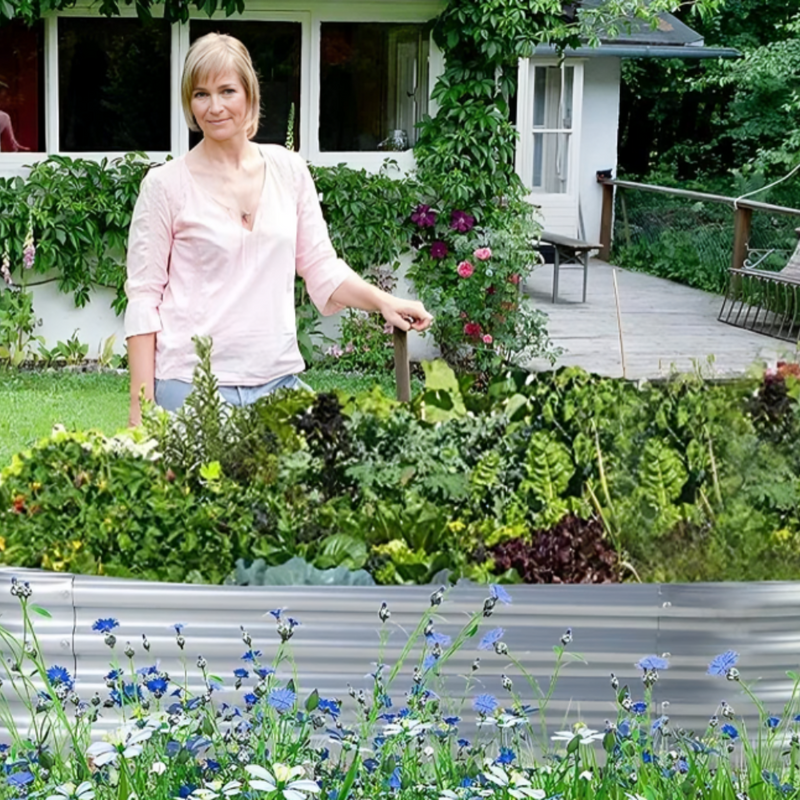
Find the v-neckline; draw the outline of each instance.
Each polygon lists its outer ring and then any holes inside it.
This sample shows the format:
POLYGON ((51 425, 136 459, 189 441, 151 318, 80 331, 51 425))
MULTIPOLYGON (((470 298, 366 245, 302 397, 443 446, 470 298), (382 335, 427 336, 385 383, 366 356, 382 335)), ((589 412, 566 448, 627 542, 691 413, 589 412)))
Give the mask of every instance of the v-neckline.
POLYGON ((263 150, 260 146, 256 144, 259 153, 263 162, 264 169, 263 174, 263 181, 257 204, 252 214, 252 227, 248 228, 239 221, 238 223, 231 213, 232 209, 222 203, 207 189, 202 184, 193 174, 184 155, 183 164, 189 175, 191 181, 195 187, 209 198, 218 207, 224 210, 227 219, 245 233, 252 234, 254 231, 260 215, 260 210, 263 203, 263 199, 266 189, 268 178, 269 163, 263 150))

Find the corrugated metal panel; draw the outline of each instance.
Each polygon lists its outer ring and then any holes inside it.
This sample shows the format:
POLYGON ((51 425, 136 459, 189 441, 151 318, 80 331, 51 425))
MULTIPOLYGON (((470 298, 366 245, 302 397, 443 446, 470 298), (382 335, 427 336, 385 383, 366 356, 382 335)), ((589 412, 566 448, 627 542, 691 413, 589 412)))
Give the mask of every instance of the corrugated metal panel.
MULTIPOLYGON (((659 709, 666 700, 673 725, 701 731, 723 697, 740 712, 752 713, 736 684, 704 675, 708 661, 728 648, 740 651, 742 678, 759 681, 758 692, 771 711, 778 713, 792 688, 784 672, 797 667, 800 656, 800 585, 776 584, 553 586, 512 586, 513 606, 498 608, 481 630, 502 626, 509 649, 544 686, 548 682, 554 660, 552 649, 568 626, 573 629, 572 651, 583 655, 589 664, 571 663, 560 678, 547 718, 552 727, 580 719, 595 728, 616 714, 608 673, 615 672, 639 700, 643 692, 635 662, 644 655, 670 653, 671 668, 662 675, 653 695, 659 709)), ((185 663, 192 686, 198 687, 196 659, 201 653, 209 662, 209 671, 229 681, 244 649, 239 625, 245 626, 268 663, 279 644, 273 618, 264 614, 271 608, 284 607, 302 623, 292 640, 301 693, 317 688, 321 695, 346 698, 347 684, 368 689, 379 649, 378 607, 385 600, 391 608, 391 637, 383 660, 391 666, 422 614, 428 612, 431 587, 234 587, 178 585, 0 569, 4 578, 16 573, 32 581, 35 602, 53 612, 53 619, 36 622, 47 661, 67 666, 75 672, 81 697, 107 691, 102 679, 112 659, 110 651, 90 626, 99 616, 119 618, 117 654, 120 660, 127 640, 135 647, 137 667, 157 661, 175 677, 184 675, 184 666, 171 625, 185 622, 185 663), (152 646, 149 655, 142 650, 141 633, 146 633, 152 646)), ((534 700, 505 658, 492 652, 478 653, 473 642, 448 663, 446 685, 431 688, 456 701, 462 694, 475 655, 483 657, 469 694, 487 691, 504 698, 499 675, 508 673, 526 699, 534 700)), ((436 629, 453 636, 487 596, 487 588, 469 585, 454 588, 436 615, 436 629)), ((0 594, 0 609, 6 629, 19 631, 18 602, 5 591, 0 594)), ((410 685, 412 662, 402 671, 393 694, 396 706, 410 685)), ((224 699, 235 703, 240 694, 232 691, 224 699)), ((17 706, 14 716, 23 721, 26 712, 17 706)))

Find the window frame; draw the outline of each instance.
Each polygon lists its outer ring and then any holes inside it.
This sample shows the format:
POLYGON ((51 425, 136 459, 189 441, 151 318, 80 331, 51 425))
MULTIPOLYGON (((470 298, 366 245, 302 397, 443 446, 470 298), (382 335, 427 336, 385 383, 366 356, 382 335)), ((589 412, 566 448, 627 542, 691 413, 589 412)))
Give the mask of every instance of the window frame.
POLYGON ((580 164, 579 160, 582 125, 584 74, 585 59, 575 58, 558 59, 533 57, 521 60, 518 75, 518 115, 517 126, 520 136, 516 157, 516 171, 533 199, 538 203, 544 199, 550 206, 561 197, 566 203, 575 203, 578 193, 580 164), (573 67, 572 128, 534 128, 534 70, 538 67, 573 67), (569 169, 565 191, 557 193, 547 192, 533 186, 534 147, 534 135, 549 133, 568 133, 568 159, 569 169))
MULTIPOLYGON (((412 150, 399 153, 338 151, 322 152, 319 145, 320 52, 322 22, 425 24, 445 9, 445 0, 410 0, 387 3, 377 0, 368 3, 331 0, 250 0, 244 13, 233 18, 237 21, 269 22, 274 21, 299 22, 301 26, 300 135, 300 155, 318 166, 334 166, 344 163, 356 169, 379 170, 387 158, 393 158, 402 172, 410 171, 416 166, 412 150)), ((25 166, 55 155, 94 160, 121 158, 126 152, 68 152, 59 149, 58 18, 102 18, 88 0, 79 0, 74 7, 45 15, 45 153, 0 153, 0 176, 25 175, 25 166)), ((170 151, 148 151, 147 157, 155 162, 185 155, 189 149, 189 131, 184 119, 180 99, 180 80, 183 64, 190 45, 189 26, 192 20, 229 19, 220 10, 210 17, 192 8, 189 23, 175 23, 171 27, 170 93, 171 111, 170 151)), ((430 95, 437 79, 444 71, 444 56, 430 36, 428 80, 429 114, 435 115, 437 108, 430 95)), ((123 18, 136 18, 135 8, 122 5, 119 16, 123 18)))

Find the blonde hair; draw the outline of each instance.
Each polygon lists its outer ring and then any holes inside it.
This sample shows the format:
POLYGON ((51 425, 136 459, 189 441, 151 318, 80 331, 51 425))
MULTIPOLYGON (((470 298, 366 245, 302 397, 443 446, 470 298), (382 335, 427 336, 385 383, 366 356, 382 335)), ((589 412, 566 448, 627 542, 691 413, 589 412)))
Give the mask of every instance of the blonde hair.
POLYGON ((253 138, 258 130, 260 117, 260 91, 258 79, 248 49, 237 39, 227 34, 211 33, 196 40, 189 49, 185 60, 181 86, 182 105, 188 127, 194 131, 200 131, 191 109, 192 94, 198 84, 209 77, 232 70, 237 74, 243 85, 250 109, 250 120, 246 132, 248 138, 253 138))

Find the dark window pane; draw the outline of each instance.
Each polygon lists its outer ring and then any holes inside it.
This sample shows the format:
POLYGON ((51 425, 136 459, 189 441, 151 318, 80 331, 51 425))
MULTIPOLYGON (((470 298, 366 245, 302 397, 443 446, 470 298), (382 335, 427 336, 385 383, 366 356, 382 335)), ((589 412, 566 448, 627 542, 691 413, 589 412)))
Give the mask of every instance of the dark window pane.
MULTIPOLYGON (((294 148, 299 149, 300 113, 300 67, 302 28, 301 23, 281 22, 192 20, 190 34, 192 42, 209 33, 228 34, 240 40, 247 47, 260 82, 262 115, 259 129, 255 137, 256 142, 284 144, 286 140, 290 108, 294 103, 294 148)), ((201 140, 201 133, 192 133, 190 140, 192 146, 201 140)))
POLYGON ((60 150, 68 152, 121 152, 134 150, 167 151, 171 149, 170 124, 170 51, 171 35, 169 25, 163 18, 145 23, 135 19, 106 19, 58 18, 59 70, 60 150))
POLYGON ((45 151, 44 103, 44 66, 43 23, 39 23, 31 29, 18 20, 0 27, 0 152, 45 151))
POLYGON ((428 60, 429 50, 427 26, 371 23, 322 23, 321 31, 320 150, 325 151, 351 151, 406 150, 416 142, 418 131, 415 126, 428 110, 428 60))

